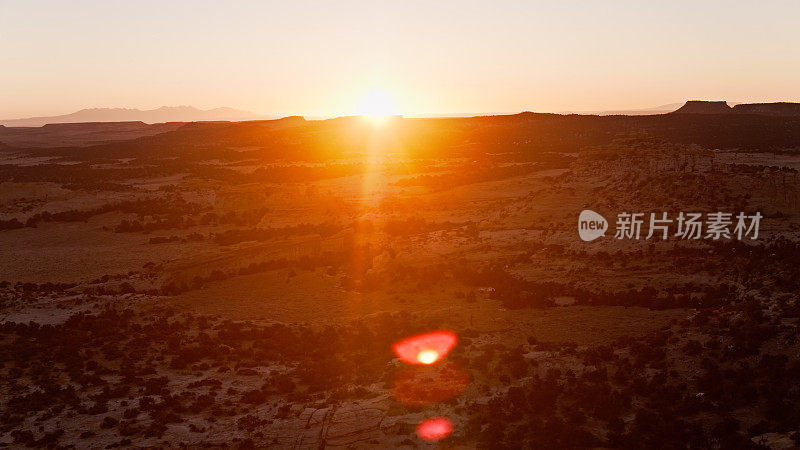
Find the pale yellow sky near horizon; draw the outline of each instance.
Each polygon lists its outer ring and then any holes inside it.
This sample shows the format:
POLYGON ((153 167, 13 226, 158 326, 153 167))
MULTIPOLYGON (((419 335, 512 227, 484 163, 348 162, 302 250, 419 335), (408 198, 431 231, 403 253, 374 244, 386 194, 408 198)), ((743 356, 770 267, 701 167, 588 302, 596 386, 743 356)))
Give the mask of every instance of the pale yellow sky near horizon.
POLYGON ((582 111, 647 108, 692 99, 743 101, 800 101, 800 1, 677 1, 651 5, 630 1, 367 2, 363 1, 315 2, 220 2, 88 1, 70 2, 48 1, 2 2, 0 37, 4 53, 0 74, 0 119, 71 113, 82 108, 113 107, 152 109, 164 105, 192 105, 204 109, 226 106, 269 115, 333 116, 360 113, 366 93, 381 89, 390 99, 392 112, 407 114, 582 111))

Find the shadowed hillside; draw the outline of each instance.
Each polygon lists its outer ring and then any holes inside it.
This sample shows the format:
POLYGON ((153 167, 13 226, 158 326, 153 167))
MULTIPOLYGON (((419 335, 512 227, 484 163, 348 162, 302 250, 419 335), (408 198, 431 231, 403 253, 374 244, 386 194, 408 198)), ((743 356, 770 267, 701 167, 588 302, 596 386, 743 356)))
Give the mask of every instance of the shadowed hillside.
MULTIPOLYGON (((527 112, 514 115, 459 118, 393 119, 390 137, 401 143, 402 151, 407 156, 426 157, 435 155, 471 157, 491 152, 514 154, 523 159, 530 155, 550 151, 578 151, 586 147, 610 144, 621 135, 633 134, 672 143, 700 145, 709 148, 789 149, 800 147, 800 116, 784 117, 743 114, 672 114, 649 116, 591 116, 544 114, 527 112)), ((368 153, 377 130, 370 122, 358 117, 348 117, 326 120, 305 120, 299 116, 276 120, 226 123, 189 123, 171 131, 124 142, 81 148, 41 149, 34 154, 78 158, 119 158, 132 157, 156 158, 179 155, 227 159, 240 157, 244 154, 263 159, 287 159, 317 161, 348 155, 362 155, 368 153)))

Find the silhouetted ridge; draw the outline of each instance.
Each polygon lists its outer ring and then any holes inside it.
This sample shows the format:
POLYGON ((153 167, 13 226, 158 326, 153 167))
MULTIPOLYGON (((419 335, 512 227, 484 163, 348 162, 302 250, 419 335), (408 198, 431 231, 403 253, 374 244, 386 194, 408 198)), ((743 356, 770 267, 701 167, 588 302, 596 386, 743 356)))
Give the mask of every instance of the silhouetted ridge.
POLYGON ((733 111, 737 113, 782 116, 800 116, 800 103, 780 102, 773 103, 763 103, 741 104, 734 106, 733 111))
POLYGON ((738 104, 731 108, 725 101, 701 101, 693 100, 687 102, 680 108, 673 113, 682 114, 748 114, 778 116, 800 116, 800 103, 781 102, 767 103, 738 104))
POLYGON ((113 130, 136 129, 140 129, 149 127, 149 125, 141 121, 123 121, 119 122, 89 122, 67 123, 63 123, 45 124, 40 128, 44 130, 58 130, 75 129, 85 131, 90 130, 94 130, 98 131, 103 130, 113 130))

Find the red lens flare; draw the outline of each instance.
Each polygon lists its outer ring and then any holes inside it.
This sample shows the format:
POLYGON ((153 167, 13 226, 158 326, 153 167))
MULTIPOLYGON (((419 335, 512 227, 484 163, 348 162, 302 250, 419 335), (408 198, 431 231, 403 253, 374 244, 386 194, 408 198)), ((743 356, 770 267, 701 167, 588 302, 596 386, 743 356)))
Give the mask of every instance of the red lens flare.
POLYGON ((420 365, 428 365, 436 363, 444 357, 455 345, 457 341, 456 335, 452 332, 443 330, 413 336, 402 340, 393 345, 393 349, 396 355, 406 363, 420 365))
POLYGON ((447 437, 451 434, 453 427, 451 422, 448 418, 441 417, 424 420, 416 429, 417 435, 421 438, 428 441, 437 441, 447 437))

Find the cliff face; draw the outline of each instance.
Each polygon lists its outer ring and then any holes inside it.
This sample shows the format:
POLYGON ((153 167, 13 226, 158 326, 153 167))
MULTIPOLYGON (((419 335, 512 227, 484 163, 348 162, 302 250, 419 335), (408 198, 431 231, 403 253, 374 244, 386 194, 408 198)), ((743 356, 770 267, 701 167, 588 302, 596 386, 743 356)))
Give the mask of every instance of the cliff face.
POLYGON ((769 103, 737 104, 732 108, 724 101, 701 101, 694 100, 686 102, 681 108, 673 112, 680 114, 748 114, 778 116, 800 116, 800 103, 779 102, 769 103))
POLYGON ((673 113, 690 114, 726 114, 732 112, 732 108, 724 101, 704 101, 692 100, 686 102, 683 106, 673 113))
POLYGON ((735 105, 733 111, 737 113, 782 116, 800 116, 800 103, 777 102, 775 103, 763 103, 743 104, 735 105))

